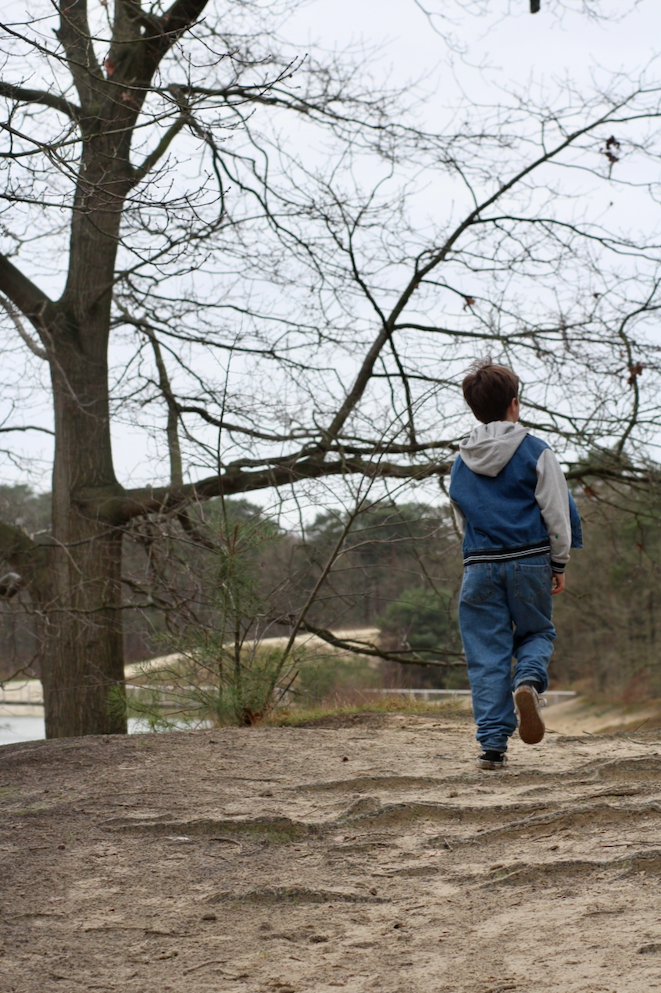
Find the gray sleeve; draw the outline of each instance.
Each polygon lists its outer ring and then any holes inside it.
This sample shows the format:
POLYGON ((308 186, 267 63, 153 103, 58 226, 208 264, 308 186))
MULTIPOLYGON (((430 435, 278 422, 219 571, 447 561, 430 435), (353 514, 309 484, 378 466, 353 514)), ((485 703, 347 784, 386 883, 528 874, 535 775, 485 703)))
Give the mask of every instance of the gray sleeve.
POLYGON ((452 500, 450 500, 456 526, 462 536, 465 532, 466 518, 459 504, 452 500))
POLYGON ((540 509, 544 523, 548 531, 551 545, 551 559, 554 572, 564 572, 566 564, 569 560, 571 543, 571 525, 567 484, 564 475, 556 457, 550 449, 544 449, 537 463, 537 482, 535 492, 535 497, 540 509))

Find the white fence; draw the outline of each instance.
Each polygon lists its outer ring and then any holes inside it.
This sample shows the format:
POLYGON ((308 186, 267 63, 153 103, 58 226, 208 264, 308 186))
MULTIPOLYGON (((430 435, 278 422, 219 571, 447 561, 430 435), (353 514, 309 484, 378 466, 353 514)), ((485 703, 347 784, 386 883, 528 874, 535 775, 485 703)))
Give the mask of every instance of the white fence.
MULTIPOLYGON (((0 707, 8 707, 17 709, 43 706, 43 695, 41 681, 34 679, 19 681, 12 681, 0 686, 0 707)), ((470 689, 432 689, 428 688, 408 689, 382 689, 366 691, 366 695, 391 695, 406 696, 425 701, 470 697, 470 689)), ((544 694, 550 707, 576 697, 576 692, 552 690, 544 694)), ((163 687, 163 704, 168 705, 167 690, 175 687, 163 687)), ((134 691, 140 688, 128 684, 127 690, 134 691)))
MULTIPOLYGON (((470 697, 471 691, 467 689, 424 689, 385 689, 366 691, 369 693, 405 696, 427 701, 437 699, 441 700, 456 697, 470 697)), ((569 700, 577 696, 575 691, 554 691, 547 691, 543 694, 549 707, 569 700)))

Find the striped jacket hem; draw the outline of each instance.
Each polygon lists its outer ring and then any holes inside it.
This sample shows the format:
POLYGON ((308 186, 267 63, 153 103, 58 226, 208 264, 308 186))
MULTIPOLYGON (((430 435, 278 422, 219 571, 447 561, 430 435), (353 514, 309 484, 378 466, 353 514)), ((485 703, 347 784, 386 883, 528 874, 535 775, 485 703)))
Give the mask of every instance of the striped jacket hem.
MULTIPOLYGON (((524 558, 541 555, 550 554, 551 548, 549 539, 532 544, 498 548, 470 550, 464 556, 463 562, 464 566, 480 563, 499 562, 524 558)), ((564 565, 560 568, 557 563, 552 563, 554 572, 564 571, 564 565)))

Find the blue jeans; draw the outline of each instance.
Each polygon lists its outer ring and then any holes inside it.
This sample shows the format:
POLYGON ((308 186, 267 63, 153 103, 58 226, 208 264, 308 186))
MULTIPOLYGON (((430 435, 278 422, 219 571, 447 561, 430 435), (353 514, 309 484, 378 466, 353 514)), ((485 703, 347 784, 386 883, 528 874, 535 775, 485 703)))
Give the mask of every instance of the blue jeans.
POLYGON ((547 668, 552 654, 555 631, 552 621, 551 578, 550 555, 542 555, 505 562, 468 565, 465 569, 459 604, 459 622, 467 663, 478 740, 484 750, 506 751, 508 740, 517 727, 512 692, 524 679, 539 682, 542 693, 548 686, 547 668), (517 660, 512 679, 512 656, 517 660))

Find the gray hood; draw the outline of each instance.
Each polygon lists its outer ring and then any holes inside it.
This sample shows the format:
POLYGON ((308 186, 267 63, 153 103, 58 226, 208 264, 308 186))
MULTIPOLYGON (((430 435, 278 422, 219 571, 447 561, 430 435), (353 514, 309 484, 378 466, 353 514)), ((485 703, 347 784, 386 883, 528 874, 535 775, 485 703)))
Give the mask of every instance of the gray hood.
POLYGON ((509 462, 528 433, 528 429, 517 423, 506 421, 495 421, 487 424, 479 424, 472 432, 469 437, 460 443, 459 453, 467 467, 476 473, 494 478, 509 462))

